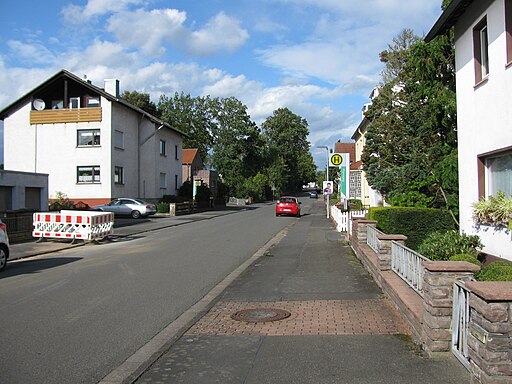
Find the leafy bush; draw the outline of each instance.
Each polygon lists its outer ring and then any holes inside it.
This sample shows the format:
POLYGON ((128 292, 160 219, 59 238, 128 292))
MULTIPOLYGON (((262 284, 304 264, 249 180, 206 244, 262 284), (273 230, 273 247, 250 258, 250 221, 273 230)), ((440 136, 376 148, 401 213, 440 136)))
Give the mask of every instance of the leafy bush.
POLYGON ((427 235, 436 231, 446 231, 454 229, 454 224, 450 213, 446 210, 427 208, 403 207, 373 207, 369 209, 368 216, 369 220, 376 220, 378 229, 387 234, 401 234, 407 236, 406 245, 416 251, 427 235))
POLYGON ((469 254, 457 254, 459 255, 451 256, 449 259, 449 261, 466 261, 482 267, 482 263, 473 255, 469 254))
POLYGON ((157 206, 157 212, 160 213, 169 213, 169 203, 165 202, 159 202, 157 206))
POLYGON ((350 210, 361 210, 363 209, 363 205, 361 200, 357 199, 349 199, 349 204, 350 210))
POLYGON ((505 226, 510 230, 512 230, 512 197, 507 198, 504 192, 498 192, 497 196, 489 196, 488 199, 482 199, 473 204, 473 217, 476 222, 480 224, 484 224, 496 226, 505 226))
POLYGON ((460 234, 458 231, 452 230, 451 231, 441 232, 435 232, 428 235, 418 248, 418 252, 424 256, 432 260, 448 260, 450 257, 461 254, 468 254, 473 256, 476 258, 478 252, 476 248, 480 248, 483 246, 480 241, 479 237, 475 235, 460 234))
POLYGON ((512 262, 504 261, 498 261, 492 263, 485 267, 479 272, 476 275, 476 279, 479 281, 512 281, 512 262))
POLYGON ((52 211, 69 210, 74 209, 74 202, 70 200, 67 196, 67 195, 62 192, 56 192, 56 200, 53 202, 49 204, 49 210, 52 211))

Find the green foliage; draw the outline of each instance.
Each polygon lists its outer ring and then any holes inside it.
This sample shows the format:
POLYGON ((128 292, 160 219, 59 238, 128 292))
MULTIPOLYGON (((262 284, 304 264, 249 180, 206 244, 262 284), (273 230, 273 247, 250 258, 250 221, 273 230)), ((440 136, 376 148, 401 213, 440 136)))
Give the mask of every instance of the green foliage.
POLYGON ((52 211, 56 211, 74 209, 74 202, 69 199, 65 193, 58 191, 56 193, 56 200, 53 202, 49 204, 49 210, 52 211))
POLYGON ((482 248, 482 244, 478 236, 462 234, 455 230, 443 232, 435 232, 428 235, 418 248, 418 252, 424 256, 432 260, 448 260, 453 256, 461 254, 468 254, 476 257, 478 252, 476 248, 482 248))
POLYGON ((302 186, 308 182, 315 179, 315 167, 312 156, 309 151, 310 145, 307 139, 309 132, 307 120, 295 114, 287 108, 280 108, 265 120, 262 125, 262 132, 265 142, 265 159, 267 162, 270 183, 280 192, 293 192, 301 190, 302 186))
POLYGON ((170 210, 169 207, 170 204, 167 202, 159 202, 157 206, 157 212, 160 213, 169 213, 170 210))
POLYGON ((406 244, 410 249, 418 250, 419 246, 428 235, 439 230, 445 231, 454 229, 453 222, 449 212, 445 210, 428 208, 400 207, 370 207, 368 215, 368 220, 377 220, 377 228, 383 232, 389 234, 401 234, 407 236, 406 244))
POLYGON ((497 196, 489 196, 488 199, 482 199, 473 204, 473 219, 479 224, 484 224, 494 226, 505 226, 510 230, 512 230, 512 197, 507 198, 504 192, 498 192, 497 196))
POLYGON ((498 262, 494 262, 481 269, 476 275, 476 279, 479 281, 512 281, 512 262, 504 261, 500 261, 498 262))
POLYGON ((196 188, 196 193, 195 200, 198 202, 209 202, 212 195, 210 189, 205 185, 201 185, 196 188))
POLYGON ((137 91, 125 91, 120 97, 125 100, 131 104, 145 111, 154 116, 159 117, 160 114, 154 102, 150 101, 150 95, 147 93, 141 93, 137 91))
POLYGON ((381 60, 387 64, 383 76, 384 83, 365 116, 368 122, 366 136, 366 143, 361 157, 369 184, 381 193, 390 204, 404 206, 443 208, 451 211, 453 220, 457 223, 458 205, 457 138, 454 63, 454 51, 451 37, 440 36, 428 44, 422 41, 409 30, 404 30, 381 55, 381 60))
POLYGON ((361 210, 363 209, 363 205, 361 200, 357 199, 349 199, 348 205, 349 203, 350 210, 361 210))
POLYGON ((482 263, 472 254, 466 254, 468 253, 464 254, 459 254, 452 256, 447 260, 452 261, 466 261, 476 265, 482 267, 482 263))

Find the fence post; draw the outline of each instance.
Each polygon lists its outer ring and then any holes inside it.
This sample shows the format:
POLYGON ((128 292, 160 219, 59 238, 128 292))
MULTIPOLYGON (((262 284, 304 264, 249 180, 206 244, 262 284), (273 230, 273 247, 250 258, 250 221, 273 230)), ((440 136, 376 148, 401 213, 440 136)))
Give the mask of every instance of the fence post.
POLYGON ((472 374, 471 383, 512 383, 512 282, 470 282, 465 285, 471 291, 469 302, 471 311, 469 327, 468 344, 468 355, 470 362, 470 370, 472 374))
POLYGON ((377 221, 358 218, 354 218, 353 221, 353 235, 352 233, 353 242, 358 246, 362 245, 367 243, 367 226, 371 226, 376 227, 377 221))
POLYGON ((430 356, 433 352, 450 351, 451 347, 451 329, 453 297, 453 285, 456 280, 468 281, 473 280, 474 272, 478 271, 480 267, 472 263, 459 261, 432 261, 423 263, 425 271, 423 284, 424 302, 424 319, 423 323, 424 339, 424 348, 430 356))
POLYGON ((392 241, 396 241, 403 245, 407 239, 407 237, 403 235, 385 234, 377 234, 378 244, 378 248, 379 250, 378 255, 379 269, 382 271, 391 269, 392 249, 392 241))

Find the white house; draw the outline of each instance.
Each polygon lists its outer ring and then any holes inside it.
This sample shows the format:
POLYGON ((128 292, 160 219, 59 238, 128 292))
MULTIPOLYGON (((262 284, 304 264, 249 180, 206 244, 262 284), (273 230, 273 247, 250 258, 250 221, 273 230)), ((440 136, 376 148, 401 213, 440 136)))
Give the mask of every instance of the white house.
POLYGON ((479 1, 461 0, 453 0, 425 38, 428 42, 455 26, 455 35, 458 132, 460 220, 462 232, 479 235, 485 246, 484 251, 493 255, 512 260, 512 234, 503 227, 476 226, 472 217, 472 204, 480 199, 503 191, 509 198, 512 194, 512 4, 512 0, 479 1))
POLYGON ((366 128, 368 124, 368 121, 365 116, 375 97, 379 95, 379 88, 374 88, 370 95, 370 103, 364 104, 362 108, 362 120, 351 137, 355 142, 355 161, 353 165, 359 169, 361 182, 360 180, 361 195, 360 199, 362 200, 363 205, 372 207, 381 206, 384 204, 381 194, 370 186, 366 178, 366 172, 362 169, 363 165, 361 160, 363 151, 366 141, 366 128))
POLYGON ((121 99, 119 95, 119 81, 114 79, 105 80, 104 88, 97 87, 90 82, 82 79, 67 71, 62 70, 1 111, 0 117, 4 122, 4 169, 28 172, 45 173, 49 175, 48 186, 50 195, 54 198, 57 192, 63 193, 75 202, 82 201, 90 205, 101 204, 113 198, 123 196, 138 197, 151 200, 167 195, 175 195, 182 183, 182 140, 184 134, 170 125, 121 99))

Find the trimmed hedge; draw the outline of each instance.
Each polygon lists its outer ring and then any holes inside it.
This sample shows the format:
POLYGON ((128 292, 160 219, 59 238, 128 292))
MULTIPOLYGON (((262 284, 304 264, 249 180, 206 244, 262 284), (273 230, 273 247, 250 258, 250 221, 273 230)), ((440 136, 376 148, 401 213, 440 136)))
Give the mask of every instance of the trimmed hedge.
POLYGON ((447 260, 451 261, 466 261, 474 264, 480 267, 482 267, 482 263, 474 256, 470 254, 460 254, 452 256, 447 260))
POLYGON ((377 228, 387 234, 401 234, 407 236, 406 246, 416 251, 419 246, 428 234, 439 231, 443 232, 455 229, 455 225, 449 212, 446 210, 427 208, 403 207, 370 207, 368 215, 368 220, 377 220, 377 228))
POLYGON ((498 261, 490 264, 481 269, 475 276, 478 281, 512 281, 512 262, 504 261, 498 261))

